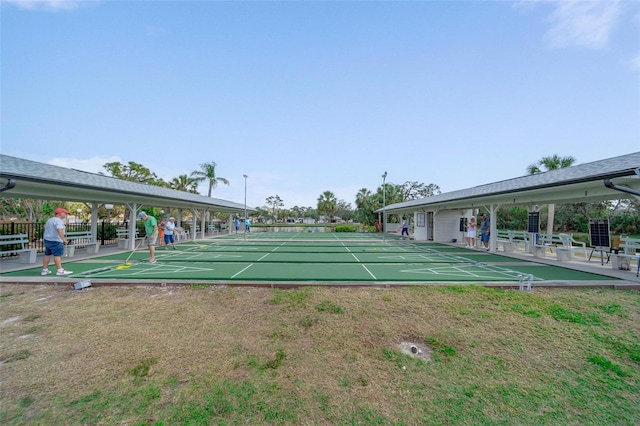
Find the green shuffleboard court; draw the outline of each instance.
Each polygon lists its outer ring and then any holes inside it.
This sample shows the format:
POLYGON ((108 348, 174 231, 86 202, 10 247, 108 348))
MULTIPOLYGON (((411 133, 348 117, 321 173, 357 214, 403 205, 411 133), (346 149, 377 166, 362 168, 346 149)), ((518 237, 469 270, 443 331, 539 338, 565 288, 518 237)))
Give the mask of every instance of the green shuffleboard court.
MULTIPOLYGON (((83 260, 64 259, 65 268, 74 272, 70 279, 113 279, 167 281, 203 280, 217 281, 324 282, 354 282, 365 283, 388 282, 426 283, 445 282, 478 282, 517 283, 522 276, 533 275, 535 281, 595 281, 616 280, 610 277, 553 266, 538 264, 504 256, 436 243, 419 243, 389 238, 383 241, 377 234, 333 233, 276 233, 233 234, 232 235, 203 240, 180 243, 177 250, 156 248, 156 264, 148 264, 149 253, 147 248, 133 253, 126 251, 83 260)), ((3 277, 31 277, 40 275, 40 266, 26 270, 4 273, 3 277)))

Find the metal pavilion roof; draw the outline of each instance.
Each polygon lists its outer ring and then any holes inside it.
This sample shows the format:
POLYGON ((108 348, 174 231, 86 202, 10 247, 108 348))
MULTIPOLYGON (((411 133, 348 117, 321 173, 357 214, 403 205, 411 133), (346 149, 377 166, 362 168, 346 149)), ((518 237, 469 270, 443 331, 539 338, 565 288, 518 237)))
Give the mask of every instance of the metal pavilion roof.
MULTIPOLYGON (((397 213, 433 209, 460 209, 475 208, 491 205, 530 205, 539 204, 585 202, 632 198, 629 194, 605 186, 605 180, 610 180, 615 185, 640 192, 640 151, 625 155, 532 175, 529 175, 419 199, 388 205, 385 209, 387 213, 397 213)), ((376 211, 382 212, 383 208, 376 211)))
MULTIPOLYGON (((244 212, 245 205, 229 201, 151 185, 123 180, 111 177, 73 169, 61 167, 5 155, 0 155, 0 186, 5 186, 10 179, 15 180, 15 187, 0 193, 1 196, 57 200, 79 202, 111 203, 115 204, 134 203, 145 205, 181 208, 190 208, 204 209, 219 212, 244 212)), ((256 210, 247 207, 250 212, 256 210)))

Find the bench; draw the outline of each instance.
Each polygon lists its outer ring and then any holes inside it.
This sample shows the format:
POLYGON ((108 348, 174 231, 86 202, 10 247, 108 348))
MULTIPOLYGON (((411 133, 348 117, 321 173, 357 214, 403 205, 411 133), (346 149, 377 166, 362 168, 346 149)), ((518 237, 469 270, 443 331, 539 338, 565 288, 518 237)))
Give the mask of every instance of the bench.
POLYGON ((19 255, 19 263, 36 263, 37 250, 34 248, 25 248, 30 242, 27 234, 12 234, 10 235, 0 235, 0 248, 2 248, 0 255, 19 255), (20 248, 13 247, 19 245, 20 248))
POLYGON ((496 244, 500 243, 503 245, 503 249, 506 253, 507 252, 513 251, 513 247, 512 242, 510 236, 510 231, 498 231, 497 233, 496 240, 496 244))
POLYGON ((496 241, 498 243, 502 243, 504 252, 511 252, 516 249, 522 249, 527 250, 529 243, 528 234, 524 231, 519 231, 508 230, 504 231, 498 231, 496 241))
POLYGON ((584 260, 588 260, 587 253, 586 243, 574 240, 572 234, 560 233, 559 232, 558 236, 564 248, 569 250, 570 258, 575 258, 575 251, 581 251, 584 255, 584 260))
POLYGON ((97 254, 100 246, 99 242, 93 240, 92 231, 71 231, 66 233, 66 239, 68 240, 68 244, 66 246, 66 250, 65 257, 73 257, 75 254, 75 249, 78 248, 87 247, 87 253, 93 254, 97 254))
POLYGON ((620 239, 619 249, 623 250, 625 255, 631 255, 635 256, 640 248, 640 238, 634 238, 625 236, 621 236, 620 239))
POLYGON ((181 227, 175 227, 174 231, 174 235, 175 239, 176 242, 184 240, 189 239, 189 231, 181 227))
MULTIPOLYGON (((118 228, 116 231, 118 242, 118 248, 121 249, 129 249, 129 234, 130 230, 126 228, 118 228)), ((136 239, 135 237, 136 244, 138 244, 140 240, 144 239, 143 238, 138 236, 137 231, 136 229, 136 239)))
POLYGON ((612 254, 612 269, 630 270, 631 259, 637 259, 638 263, 638 270, 636 276, 640 275, 640 255, 637 253, 640 249, 640 238, 636 238, 621 236, 620 239, 619 250, 623 252, 621 254, 620 252, 612 254))
POLYGON ((208 231, 209 235, 213 235, 218 234, 220 233, 220 229, 216 227, 217 226, 213 224, 209 224, 208 227, 208 231))
POLYGON ((579 250, 583 252, 586 261, 588 258, 587 251, 585 243, 574 240, 571 234, 561 233, 555 234, 548 238, 545 234, 541 234, 537 242, 534 246, 534 256, 544 257, 547 249, 549 249, 552 254, 555 249, 558 260, 562 260, 566 261, 575 258, 575 252, 579 250))

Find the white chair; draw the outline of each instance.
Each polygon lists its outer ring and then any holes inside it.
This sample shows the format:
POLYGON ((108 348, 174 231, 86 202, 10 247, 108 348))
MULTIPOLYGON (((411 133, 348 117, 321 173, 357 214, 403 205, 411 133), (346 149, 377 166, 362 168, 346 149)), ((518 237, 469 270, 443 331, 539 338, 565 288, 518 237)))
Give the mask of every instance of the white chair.
POLYGON ((573 239, 572 235, 564 233, 560 233, 558 236, 562 242, 562 246, 570 250, 572 258, 575 258, 575 251, 578 250, 582 251, 584 255, 584 260, 588 260, 586 245, 584 242, 579 242, 573 239))

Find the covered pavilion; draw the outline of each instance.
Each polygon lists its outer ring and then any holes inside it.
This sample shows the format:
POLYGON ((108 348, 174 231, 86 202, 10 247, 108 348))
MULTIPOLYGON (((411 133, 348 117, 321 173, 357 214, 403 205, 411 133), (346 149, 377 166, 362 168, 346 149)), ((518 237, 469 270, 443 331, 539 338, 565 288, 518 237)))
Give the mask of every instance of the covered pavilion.
MULTIPOLYGON (((112 177, 33 161, 0 154, 0 196, 85 203, 91 209, 91 231, 95 242, 98 225, 98 209, 100 205, 114 204, 127 206, 130 223, 135 223, 137 211, 147 206, 154 207, 175 208, 179 210, 178 221, 182 222, 182 212, 186 210, 191 213, 191 230, 200 229, 199 233, 191 232, 190 239, 204 238, 207 230, 206 222, 207 212, 229 213, 227 230, 231 230, 232 215, 257 211, 243 204, 172 189, 119 179, 112 177)), ((126 238, 130 250, 134 250, 135 238, 126 238)), ((131 226, 128 233, 135 233, 135 226, 131 226)))
POLYGON ((496 252, 496 213, 499 208, 521 205, 526 206, 533 212, 542 204, 553 204, 601 201, 632 198, 640 199, 640 151, 630 154, 531 175, 524 176, 433 196, 389 205, 375 211, 383 214, 383 222, 389 214, 412 214, 414 221, 414 238, 418 241, 450 242, 454 239, 460 238, 460 218, 471 218, 477 209, 484 208, 490 213, 491 238, 489 251, 496 252))

